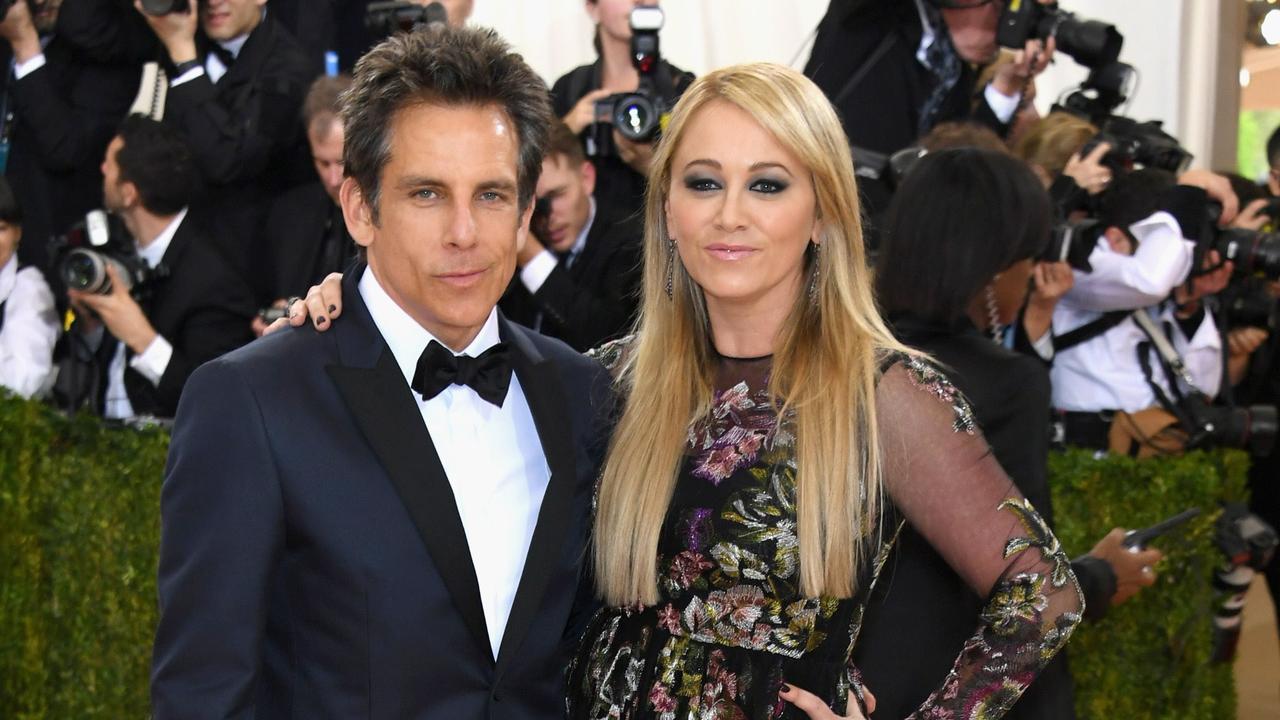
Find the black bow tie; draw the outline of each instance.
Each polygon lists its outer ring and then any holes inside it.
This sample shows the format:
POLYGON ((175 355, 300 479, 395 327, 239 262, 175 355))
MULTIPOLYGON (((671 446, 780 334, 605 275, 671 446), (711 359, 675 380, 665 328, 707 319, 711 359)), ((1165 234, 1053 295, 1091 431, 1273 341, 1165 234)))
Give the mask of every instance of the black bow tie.
POLYGON ((512 374, 508 346, 504 343, 498 343, 476 357, 463 355, 458 356, 433 339, 420 356, 411 386, 416 391, 421 394, 424 400, 430 400, 451 385, 463 385, 471 388, 484 400, 501 408, 507 394, 512 374))

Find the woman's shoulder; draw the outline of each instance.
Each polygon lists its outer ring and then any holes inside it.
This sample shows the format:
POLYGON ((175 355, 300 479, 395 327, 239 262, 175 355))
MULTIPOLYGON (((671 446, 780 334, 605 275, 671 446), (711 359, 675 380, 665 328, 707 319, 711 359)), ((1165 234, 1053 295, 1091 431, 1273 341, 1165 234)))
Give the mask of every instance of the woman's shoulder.
POLYGON ((620 374, 636 342, 637 337, 635 333, 610 341, 586 352, 586 357, 594 360, 599 363, 616 379, 620 374))
POLYGON ((920 404, 926 396, 936 402, 950 408, 952 416, 952 430, 972 435, 978 430, 972 407, 964 395, 949 378, 943 368, 928 356, 921 353, 893 349, 881 351, 879 365, 879 374, 877 381, 877 403, 889 403, 899 407, 920 404))

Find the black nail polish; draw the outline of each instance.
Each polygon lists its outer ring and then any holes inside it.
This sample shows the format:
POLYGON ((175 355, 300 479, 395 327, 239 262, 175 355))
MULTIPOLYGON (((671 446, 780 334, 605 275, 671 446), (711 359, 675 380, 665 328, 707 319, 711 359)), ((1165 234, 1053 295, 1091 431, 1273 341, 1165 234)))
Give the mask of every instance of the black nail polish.
POLYGON ((323 316, 322 316, 318 318, 317 317, 316 323, 319 327, 319 325, 323 325, 327 323, 327 319, 323 316))
POLYGON ((328 306, 328 310, 331 314, 335 312, 336 312, 336 305, 332 304, 328 306))
POLYGON ((787 693, 791 692, 791 688, 788 684, 784 683, 785 684, 782 684, 780 688, 781 692, 787 693))

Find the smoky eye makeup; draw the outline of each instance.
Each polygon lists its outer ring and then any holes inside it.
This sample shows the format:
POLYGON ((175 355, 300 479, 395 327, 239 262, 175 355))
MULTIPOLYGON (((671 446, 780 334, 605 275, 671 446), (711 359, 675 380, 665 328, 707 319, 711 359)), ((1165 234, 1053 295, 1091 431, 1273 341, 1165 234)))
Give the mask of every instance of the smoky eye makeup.
POLYGON ((719 182, 709 177, 700 175, 687 175, 683 181, 684 185, 687 189, 699 192, 714 190, 720 187, 719 182))
POLYGON ((768 177, 755 179, 751 184, 751 189, 765 194, 775 194, 785 191, 790 185, 789 181, 768 177))

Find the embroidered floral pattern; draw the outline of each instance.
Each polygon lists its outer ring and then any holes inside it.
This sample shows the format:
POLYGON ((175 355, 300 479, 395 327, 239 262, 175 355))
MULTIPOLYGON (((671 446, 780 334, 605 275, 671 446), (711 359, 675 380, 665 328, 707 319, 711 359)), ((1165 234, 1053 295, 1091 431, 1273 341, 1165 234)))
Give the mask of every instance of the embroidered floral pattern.
POLYGON ((976 434, 977 426, 971 407, 954 385, 932 365, 917 357, 903 354, 898 361, 907 372, 913 384, 951 406, 954 412, 953 429, 957 432, 961 432, 971 435, 976 434))

